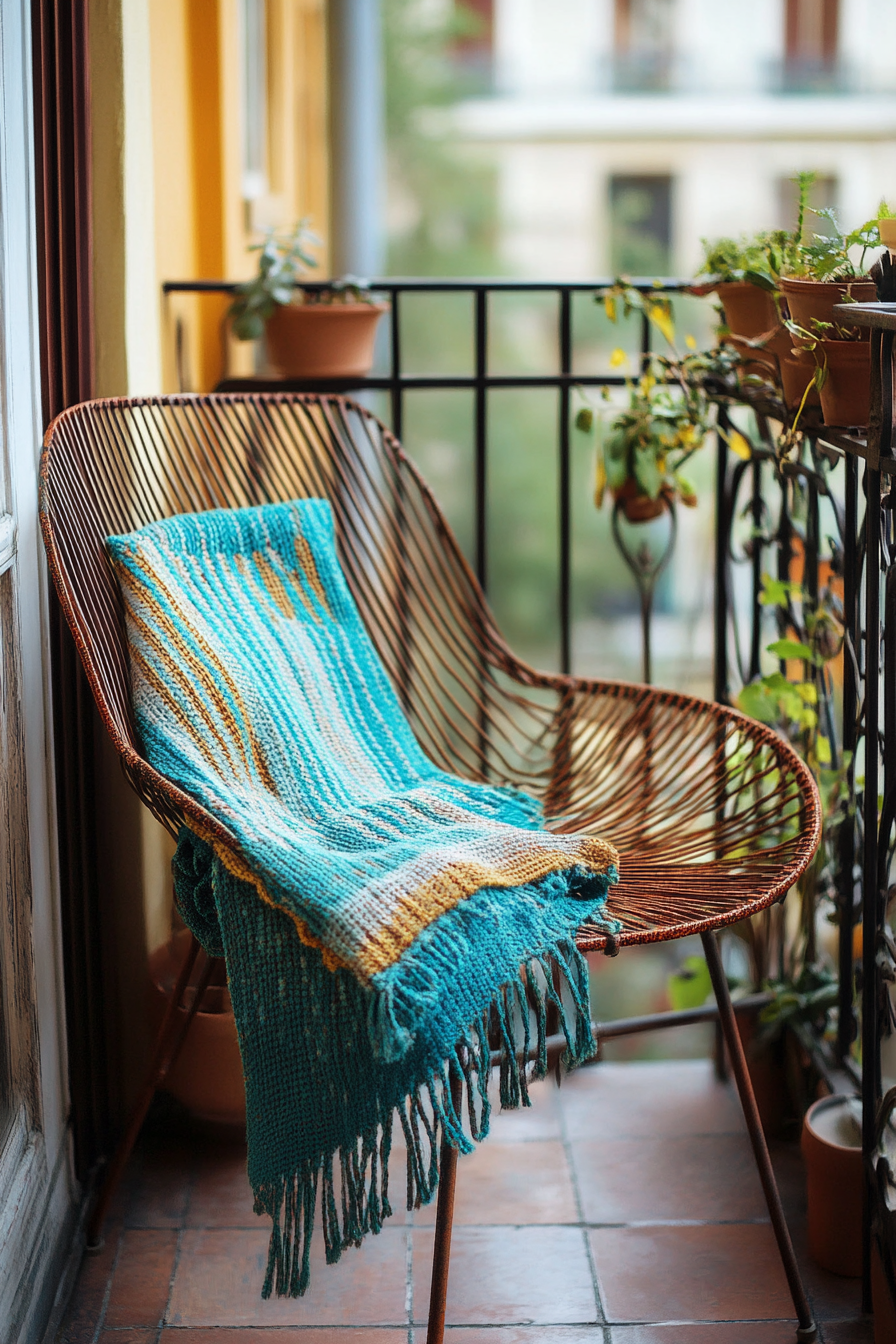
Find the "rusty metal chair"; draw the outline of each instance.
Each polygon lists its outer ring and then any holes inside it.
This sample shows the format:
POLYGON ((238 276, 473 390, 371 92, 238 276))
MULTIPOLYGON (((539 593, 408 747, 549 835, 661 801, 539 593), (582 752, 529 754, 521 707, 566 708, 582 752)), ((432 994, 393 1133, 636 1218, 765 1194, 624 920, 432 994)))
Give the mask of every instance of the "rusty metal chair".
MULTIPOLYGON (((362 407, 338 396, 235 394, 97 401, 68 409, 48 429, 42 465, 41 519, 51 572, 99 709, 131 784, 158 819, 173 832, 192 821, 233 848, 236 842, 213 817, 153 769, 139 752, 130 706, 127 653, 118 592, 104 552, 104 538, 173 514, 317 495, 331 500, 345 576, 420 742, 436 764, 463 776, 513 785, 542 799, 548 826, 563 831, 593 828, 614 841, 622 855, 622 879, 609 904, 624 926, 615 940, 584 924, 576 939, 583 950, 615 953, 622 947, 701 934, 753 1150, 799 1322, 798 1340, 816 1338, 765 1144, 714 931, 763 909, 784 896, 810 861, 821 834, 818 797, 810 773, 789 747, 767 728, 724 706, 645 686, 544 674, 519 661, 502 639, 479 587, 429 490, 390 432, 362 407)), ((108 1193, 124 1166, 156 1086, 162 1081, 189 1024, 190 1012, 176 1015, 199 952, 194 941, 159 1039, 147 1083, 106 1179, 108 1193)), ((456 1154, 445 1153, 439 1195, 428 1341, 443 1339, 456 1154)), ((189 1007, 194 1012, 214 968, 206 964, 189 1007)), ((100 1230, 107 1201, 101 1197, 91 1220, 93 1236, 100 1230)))

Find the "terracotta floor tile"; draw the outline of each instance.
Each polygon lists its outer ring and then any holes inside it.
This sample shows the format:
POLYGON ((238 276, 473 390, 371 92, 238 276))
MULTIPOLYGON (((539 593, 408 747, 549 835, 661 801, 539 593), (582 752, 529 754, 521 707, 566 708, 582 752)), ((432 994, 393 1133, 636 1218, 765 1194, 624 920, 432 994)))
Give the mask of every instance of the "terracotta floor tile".
POLYGON ((552 1076, 529 1085, 531 1106, 502 1111, 497 1101, 497 1093, 493 1092, 494 1107, 490 1124, 490 1137, 502 1143, 535 1141, 561 1138, 560 1105, 557 1084, 552 1076))
POLYGON ((99 1344, 156 1344, 158 1336, 158 1327, 147 1327, 138 1329, 110 1330, 103 1330, 99 1337, 99 1344))
POLYGON ((716 1225, 691 1227, 603 1228, 589 1232, 603 1303, 610 1322, 773 1320, 790 1318, 792 1307, 771 1227, 764 1224, 716 1225))
POLYGON ((653 1220, 746 1220, 767 1217, 767 1210, 747 1135, 717 1134, 685 1138, 675 1137, 576 1141, 571 1144, 572 1160, 587 1223, 617 1223, 653 1220))
MULTIPOLYGON (((460 1159, 458 1165, 454 1225, 575 1223, 579 1221, 574 1190, 563 1145, 558 1141, 535 1141, 525 1146, 518 1142, 505 1144, 489 1137, 475 1152, 460 1159)), ((435 1217, 435 1202, 414 1214, 415 1225, 433 1225, 435 1217)))
POLYGON ((187 1205, 197 1154, 195 1146, 179 1136, 170 1140, 151 1144, 137 1154, 133 1169, 129 1174, 125 1223, 126 1227, 163 1228, 176 1228, 182 1225, 183 1217, 187 1205))
POLYGON ((870 1315, 858 1320, 852 1320, 837 1322, 827 1322, 822 1327, 823 1344, 873 1344, 874 1338, 874 1324, 870 1315))
POLYGON ((349 1249, 337 1266, 325 1265, 322 1235, 315 1229, 311 1286, 303 1299, 262 1299, 260 1295, 267 1258, 269 1236, 267 1230, 191 1229, 185 1231, 166 1324, 175 1326, 396 1325, 405 1324, 407 1234, 403 1228, 386 1228, 377 1236, 368 1237, 360 1249, 349 1249))
POLYGON ((564 1081, 558 1092, 569 1138, 581 1139, 626 1138, 740 1132, 745 1128, 737 1097, 730 1085, 716 1082, 710 1060, 603 1063, 580 1069, 564 1081))
MULTIPOLYGON (((581 1323, 597 1320, 592 1279, 582 1232, 574 1227, 503 1227, 497 1228, 459 1227, 453 1237, 447 1308, 447 1322, 458 1325, 581 1323)), ((429 1228, 414 1229, 414 1322, 424 1323, 428 1312, 433 1233, 429 1228)))
POLYGON ((123 1233, 104 1323, 106 1328, 117 1327, 151 1326, 160 1324, 165 1313, 175 1261, 178 1233, 172 1229, 126 1229, 123 1233))
MULTIPOLYGON (((572 1326, 509 1326, 489 1327, 486 1332, 477 1327, 446 1327, 445 1344, 605 1344, 605 1327, 597 1323, 588 1325, 572 1326)), ((425 1327, 418 1327, 415 1331, 415 1344, 425 1344, 426 1332, 425 1327)))
POLYGON ((258 1228, 262 1225, 253 1210, 253 1196, 246 1169, 246 1154, 244 1149, 235 1148, 229 1151, 215 1151, 203 1153, 199 1159, 184 1219, 185 1227, 233 1227, 258 1228))
POLYGON ((790 1320, 774 1322, 750 1322, 734 1323, 615 1326, 611 1332, 611 1344, 793 1344, 795 1333, 793 1324, 790 1320))
MULTIPOLYGON (((228 1329, 224 1332, 219 1328, 167 1328, 162 1330, 160 1344, 407 1344, 408 1333, 406 1328, 392 1329, 341 1327, 306 1327, 298 1334, 292 1330, 249 1326, 244 1328, 228 1329)), ((114 1335, 109 1344, 116 1344, 114 1335)))
POLYGON ((57 1344, 92 1344, 104 1302, 118 1248, 120 1226, 114 1223, 106 1225, 104 1245, 98 1254, 83 1256, 72 1295, 58 1337, 57 1344))

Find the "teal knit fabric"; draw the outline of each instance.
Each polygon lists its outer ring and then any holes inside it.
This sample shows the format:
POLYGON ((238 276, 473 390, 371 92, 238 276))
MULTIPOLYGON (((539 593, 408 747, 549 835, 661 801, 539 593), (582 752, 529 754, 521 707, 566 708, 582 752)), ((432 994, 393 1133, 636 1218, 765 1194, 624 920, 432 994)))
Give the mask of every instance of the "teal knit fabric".
POLYGON ((239 856, 204 837, 182 830, 174 864, 176 898, 184 918, 210 953, 225 955, 246 1080, 249 1172, 258 1210, 273 1217, 273 1230, 264 1293, 300 1295, 307 1287, 312 1229, 321 1224, 329 1262, 389 1216, 388 1169, 394 1115, 406 1142, 408 1207, 430 1200, 437 1184, 440 1140, 467 1151, 471 1141, 451 1100, 451 1075, 463 1080, 469 1135, 480 1139, 488 1130, 489 1023, 502 1041, 501 1104, 528 1104, 525 1056, 535 1052, 534 1073, 544 1074, 547 1005, 554 1003, 567 1039, 569 1065, 592 1054, 587 968, 573 941, 585 918, 618 929, 604 910, 608 887, 617 878, 613 846, 593 836, 552 834, 541 828, 539 805, 519 792, 464 781, 434 767, 415 740, 341 573, 328 503, 310 501, 176 517, 107 543, 125 601, 135 716, 144 751, 151 763, 226 825, 239 841, 239 856))

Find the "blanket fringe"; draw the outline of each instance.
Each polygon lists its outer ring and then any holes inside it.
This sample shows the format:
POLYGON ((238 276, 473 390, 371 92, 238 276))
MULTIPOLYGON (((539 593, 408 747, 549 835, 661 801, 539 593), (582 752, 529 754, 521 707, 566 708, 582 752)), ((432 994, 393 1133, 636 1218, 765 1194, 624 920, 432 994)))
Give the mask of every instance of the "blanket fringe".
MULTIPOLYGON (((474 1023, 442 1068, 396 1108, 407 1152, 407 1207, 412 1210, 430 1202, 437 1191, 442 1142, 465 1154, 488 1135, 491 1111, 488 1087, 491 1064, 491 1035, 500 1050, 499 1092, 502 1109, 531 1105, 527 1083, 547 1073, 547 1015, 553 1006, 567 1044, 563 1064, 570 1069, 592 1057, 596 1049, 591 1035, 587 962, 571 941, 522 965, 519 976, 502 987, 481 1020, 474 1023), (452 1097, 452 1080, 460 1081, 469 1134, 464 1130, 464 1105, 456 1107, 452 1097), (536 1027, 534 1051, 532 1045, 532 1018, 536 1027)), ((353 1144, 303 1164, 293 1173, 255 1188, 255 1213, 266 1213, 274 1220, 262 1296, 303 1296, 310 1279, 310 1254, 319 1186, 321 1219, 327 1264, 337 1263, 346 1247, 359 1245, 366 1233, 378 1233, 392 1211, 388 1190, 393 1118, 390 1112, 353 1144)))

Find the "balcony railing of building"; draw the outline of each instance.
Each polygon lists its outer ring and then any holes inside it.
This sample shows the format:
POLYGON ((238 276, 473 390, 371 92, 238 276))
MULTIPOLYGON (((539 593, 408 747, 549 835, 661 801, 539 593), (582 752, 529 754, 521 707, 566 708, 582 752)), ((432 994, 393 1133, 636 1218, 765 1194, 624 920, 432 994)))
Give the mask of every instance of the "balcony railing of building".
MULTIPOLYGON (((817 877, 837 912, 839 985, 835 1036, 828 1039, 799 1027, 800 1039, 833 1090, 863 1091, 866 1165, 879 1228, 886 1223, 877 1191, 882 1169, 877 1157, 881 1128, 881 1040, 890 1030, 888 982, 896 978, 896 948, 887 925, 896 807, 896 476, 891 383, 896 315, 878 316, 872 356, 880 370, 870 432, 832 430, 808 413, 797 436, 781 437, 792 417, 769 386, 756 392, 721 379, 710 390, 717 407, 714 506, 713 694, 726 704, 768 667, 767 642, 793 633, 792 611, 765 602, 766 577, 802 586, 810 610, 823 588, 836 592, 835 605, 842 615, 842 653, 837 661, 814 673, 819 713, 831 751, 830 769, 843 771, 848 797, 841 799, 835 858, 817 877), (737 455, 729 446, 732 428, 740 429, 750 453, 737 455), (862 963, 855 963, 856 928, 862 928, 862 963)), ((500 389, 550 389, 558 398, 554 449, 559 508, 557 573, 561 671, 571 671, 572 445, 575 390, 623 387, 627 379, 615 372, 585 373, 576 368, 576 305, 611 282, 576 283, 388 278, 371 283, 391 303, 387 373, 362 379, 310 383, 260 377, 226 379, 217 390, 375 391, 386 394, 392 430, 401 438, 407 394, 463 389, 473 394, 473 564, 484 589, 489 589, 489 402, 500 389), (407 373, 403 321, 406 302, 443 294, 466 296, 472 308, 469 372, 460 374, 407 373), (510 374, 491 371, 489 356, 490 325, 494 303, 508 294, 551 295, 556 303, 556 366, 543 372, 510 374)), ((652 555, 619 539, 619 502, 614 511, 614 532, 641 594, 644 680, 650 677, 652 592, 668 552, 652 555)), ((164 292, 233 292, 225 282, 168 282, 164 292)), ((651 323, 641 314, 638 357, 645 368, 651 354, 651 323)), ((684 293, 686 283, 667 279, 659 287, 664 296, 684 293)), ((893 1254, 887 1270, 896 1266, 896 1223, 890 1230, 893 1254)), ((634 281, 642 292, 657 291, 656 281, 634 281)), ((674 544, 675 504, 666 502, 669 516, 674 544)))

